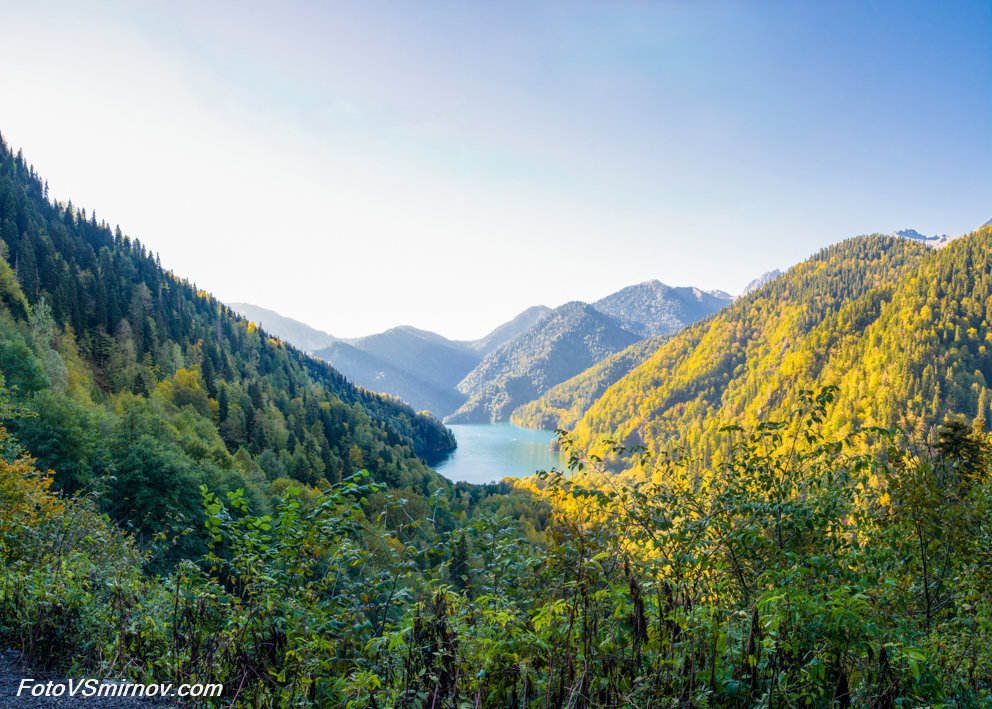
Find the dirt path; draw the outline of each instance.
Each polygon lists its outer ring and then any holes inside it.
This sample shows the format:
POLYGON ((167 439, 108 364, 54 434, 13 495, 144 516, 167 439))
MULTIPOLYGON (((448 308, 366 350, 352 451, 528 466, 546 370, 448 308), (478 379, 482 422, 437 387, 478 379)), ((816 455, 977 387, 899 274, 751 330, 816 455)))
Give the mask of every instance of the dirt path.
MULTIPOLYGON (((69 696, 69 679, 53 673, 37 670, 23 666, 19 659, 19 653, 12 651, 0 651, 0 709, 34 709, 38 708, 93 709, 170 709, 183 707, 174 700, 159 698, 147 698, 100 696, 82 696, 88 686, 84 686, 73 697, 69 696), (49 682, 65 686, 62 696, 30 696, 30 689, 26 687, 19 698, 16 694, 24 679, 32 679, 44 686, 49 682)), ((81 678, 72 678, 75 683, 81 678)))

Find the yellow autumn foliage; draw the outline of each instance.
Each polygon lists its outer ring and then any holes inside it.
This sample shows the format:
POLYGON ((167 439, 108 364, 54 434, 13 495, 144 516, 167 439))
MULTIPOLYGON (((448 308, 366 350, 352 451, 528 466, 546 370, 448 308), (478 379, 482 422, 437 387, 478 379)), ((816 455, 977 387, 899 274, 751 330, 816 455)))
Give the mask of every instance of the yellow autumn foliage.
MULTIPOLYGON (((50 491, 53 472, 37 470, 32 458, 22 457, 11 462, 0 458, 0 561, 6 563, 17 556, 21 541, 34 535, 45 521, 60 514, 63 510, 63 504, 57 495, 50 491)), ((8 438, 5 428, 0 424, 0 444, 8 438)))

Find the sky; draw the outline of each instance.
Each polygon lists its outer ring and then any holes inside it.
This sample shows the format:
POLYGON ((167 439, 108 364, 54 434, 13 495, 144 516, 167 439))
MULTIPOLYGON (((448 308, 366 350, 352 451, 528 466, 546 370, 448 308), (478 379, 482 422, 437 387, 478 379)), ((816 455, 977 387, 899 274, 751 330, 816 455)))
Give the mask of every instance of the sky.
POLYGON ((459 339, 477 338, 531 305, 595 300, 628 285, 651 279, 736 293, 762 272, 789 267, 832 243, 860 234, 914 228, 926 234, 970 232, 992 216, 992 3, 971 2, 854 1, 790 2, 511 0, 464 2, 225 2, 20 2, 0 0, 0 135, 49 181, 51 197, 88 209, 159 254, 164 265, 226 302, 252 302, 341 337, 355 337, 406 323, 459 339))

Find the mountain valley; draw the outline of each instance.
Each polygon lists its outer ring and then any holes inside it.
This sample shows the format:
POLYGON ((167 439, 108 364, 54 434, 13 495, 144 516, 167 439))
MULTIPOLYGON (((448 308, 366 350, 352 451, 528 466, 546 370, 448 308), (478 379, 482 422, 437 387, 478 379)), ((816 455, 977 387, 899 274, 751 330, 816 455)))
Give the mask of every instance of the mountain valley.
MULTIPOLYGON (((870 235, 834 243, 783 273, 767 272, 740 297, 647 281, 593 302, 530 308, 478 341, 455 341, 408 325, 348 341, 251 305, 227 306, 162 265, 144 244, 68 203, 52 202, 34 169, 0 140, 0 639, 27 673, 44 666, 68 672, 180 679, 220 688, 219 706, 429 706, 459 706, 486 693, 486 706, 573 706, 752 706, 779 691, 807 707, 981 704, 992 690, 980 628, 992 622, 988 607, 992 438, 986 431, 992 407, 992 224, 952 240, 870 235), (563 468, 483 483, 508 467, 499 459, 473 483, 448 480, 427 464, 457 449, 451 431, 416 402, 476 434, 518 437, 524 469, 561 459, 563 468), (546 431, 515 432, 507 420, 533 428, 570 428, 563 457, 549 454, 546 431), (596 681, 567 675, 570 662, 596 681)), ((460 468, 467 479, 483 466, 469 458, 460 468)))

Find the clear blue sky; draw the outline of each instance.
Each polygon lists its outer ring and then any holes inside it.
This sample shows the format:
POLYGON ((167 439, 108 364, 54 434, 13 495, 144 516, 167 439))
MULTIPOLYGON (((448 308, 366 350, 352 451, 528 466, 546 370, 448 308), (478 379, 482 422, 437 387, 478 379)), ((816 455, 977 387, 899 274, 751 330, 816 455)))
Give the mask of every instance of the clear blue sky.
POLYGON ((520 2, 140 2, 28 3, 0 0, 0 132, 49 180, 53 197, 87 207, 160 253, 164 264, 226 301, 251 301, 344 337, 406 323, 454 337, 477 337, 532 304, 596 299, 623 286, 648 279, 735 292, 763 270, 788 267, 828 244, 857 234, 911 227, 925 233, 970 231, 992 215, 992 2, 520 2))

